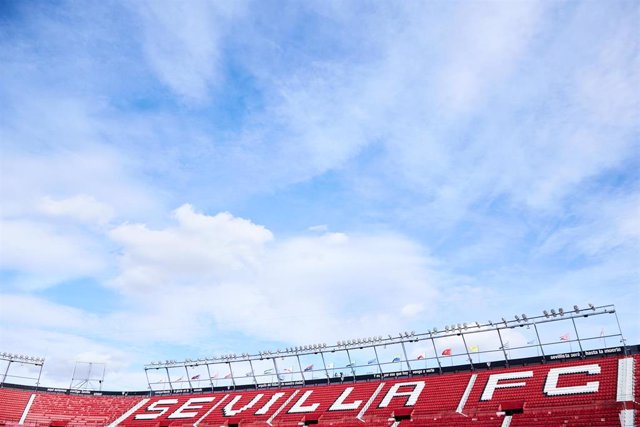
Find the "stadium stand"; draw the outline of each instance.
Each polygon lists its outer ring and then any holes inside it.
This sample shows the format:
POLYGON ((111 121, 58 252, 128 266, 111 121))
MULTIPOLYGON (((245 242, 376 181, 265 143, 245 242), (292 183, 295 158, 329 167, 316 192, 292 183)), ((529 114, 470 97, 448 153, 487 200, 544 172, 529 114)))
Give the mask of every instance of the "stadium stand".
POLYGON ((396 378, 360 381, 299 387, 268 388, 257 390, 220 390, 202 393, 128 395, 80 395, 67 393, 55 393, 13 388, 6 384, 0 391, 0 426, 72 426, 95 427, 101 426, 148 427, 217 426, 299 426, 304 425, 357 427, 366 426, 434 426, 525 427, 634 426, 638 416, 637 388, 639 355, 619 355, 520 365, 515 361, 508 367, 396 378))

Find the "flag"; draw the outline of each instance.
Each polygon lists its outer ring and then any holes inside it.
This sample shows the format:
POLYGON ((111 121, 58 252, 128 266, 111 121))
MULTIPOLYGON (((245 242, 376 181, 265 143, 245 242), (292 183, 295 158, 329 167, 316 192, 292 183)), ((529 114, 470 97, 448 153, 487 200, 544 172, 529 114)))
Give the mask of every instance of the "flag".
POLYGON ((536 343, 536 339, 532 339, 534 340, 527 341, 528 346, 529 345, 534 344, 536 343))
POLYGON ((211 379, 218 379, 219 374, 216 372, 211 376, 211 379))
POLYGON ((315 365, 311 364, 304 368, 303 372, 307 372, 312 370, 314 366, 315 365))
POLYGON ((442 356, 450 356, 452 355, 452 351, 451 348, 447 348, 442 351, 442 356))
POLYGON ((401 360, 401 358, 396 356, 392 361, 392 363, 396 362, 400 362, 401 360))
POLYGON ((477 352, 479 351, 479 347, 476 345, 472 345, 469 350, 471 351, 469 352, 477 352))
POLYGON ((193 376, 192 375, 191 380, 198 380, 200 378, 200 374, 197 375, 193 376))
POLYGON ((231 372, 230 374, 229 372, 228 374, 226 374, 224 378, 227 379, 231 378, 232 376, 231 372))
POLYGON ((183 380, 183 377, 182 376, 180 377, 179 378, 175 380, 175 382, 179 382, 183 380))
POLYGON ((417 360, 422 360, 426 358, 426 357, 425 353, 422 353, 417 356, 417 360))
POLYGON ((569 341, 569 333, 564 333, 566 334, 562 335, 559 337, 560 341, 569 341))
POLYGON ((508 341, 504 343, 504 345, 499 348, 500 350, 509 349, 509 341, 508 341))
POLYGON ((375 358, 370 360, 366 363, 369 365, 373 364, 377 362, 377 358, 376 360, 375 358))
POLYGON ((271 367, 270 369, 266 369, 264 372, 265 376, 267 374, 269 374, 273 373, 273 369, 271 367))
POLYGON ((600 337, 603 337, 605 334, 605 330, 603 327, 600 332, 600 337))

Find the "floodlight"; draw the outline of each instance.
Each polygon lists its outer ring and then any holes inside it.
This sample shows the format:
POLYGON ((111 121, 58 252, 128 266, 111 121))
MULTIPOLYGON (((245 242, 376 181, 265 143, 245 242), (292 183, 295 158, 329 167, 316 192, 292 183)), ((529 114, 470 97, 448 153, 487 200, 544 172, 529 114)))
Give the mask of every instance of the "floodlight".
POLYGON ((447 325, 445 325, 445 331, 448 332, 449 330, 449 326, 447 325))
POLYGON ((575 313, 579 313, 579 311, 580 311, 578 306, 576 305, 574 305, 573 308, 575 313))
POLYGON ((525 323, 528 319, 527 316, 523 313, 521 316, 524 322, 525 320, 525 323))
POLYGON ((515 319, 519 322, 520 322, 520 319, 518 315, 515 315, 515 319))
POLYGON ((382 335, 379 335, 378 338, 379 341, 382 341, 383 339, 382 335))
POLYGON ((557 315, 556 311, 554 310, 556 309, 551 309, 550 311, 553 317, 556 317, 557 315))
POLYGON ((466 322, 464 324, 463 322, 463 327, 465 330, 468 329, 468 326, 466 322))
POLYGON ((438 328, 437 327, 433 327, 432 331, 435 333, 439 332, 438 331, 438 328))
POLYGON ((588 305, 590 309, 593 309, 591 310, 595 311, 595 306, 593 304, 589 303, 588 305))
POLYGON ((547 310, 543 310, 543 313, 545 317, 549 318, 549 314, 547 310))
POLYGON ((563 308, 559 308, 559 314, 562 316, 564 316, 564 312, 563 308))
POLYGON ((412 330, 410 334, 412 335, 410 336, 415 336, 416 332, 412 330))

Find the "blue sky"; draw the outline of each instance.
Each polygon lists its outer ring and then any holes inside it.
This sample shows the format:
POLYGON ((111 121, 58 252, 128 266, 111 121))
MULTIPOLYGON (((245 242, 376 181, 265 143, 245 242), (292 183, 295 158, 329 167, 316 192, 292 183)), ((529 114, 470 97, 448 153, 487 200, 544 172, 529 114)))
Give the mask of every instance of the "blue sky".
POLYGON ((436 326, 590 302, 616 304, 628 340, 640 343, 639 302, 640 272, 638 2, 289 2, 283 1, 187 2, 160 1, 72 3, 4 1, 0 7, 0 215, 0 337, 3 351, 47 356, 47 383, 68 384, 75 359, 107 362, 107 388, 144 388, 142 365, 151 360, 259 350, 436 326))

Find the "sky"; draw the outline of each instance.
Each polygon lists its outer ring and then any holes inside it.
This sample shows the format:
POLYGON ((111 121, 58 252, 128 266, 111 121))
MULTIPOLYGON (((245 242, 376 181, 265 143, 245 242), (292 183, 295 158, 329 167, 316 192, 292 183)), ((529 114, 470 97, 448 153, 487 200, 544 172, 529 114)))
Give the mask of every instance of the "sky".
MULTIPOLYGON (((46 358, 43 384, 68 386, 76 360, 106 364, 105 389, 146 389, 143 366, 150 361, 257 351, 433 327, 576 305, 615 304, 627 342, 640 344, 640 77, 640 7, 637 1, 474 1, 212 1, 60 2, 3 0, 0 9, 0 350, 46 358)), ((613 330, 614 324, 604 323, 593 328, 613 330)))

